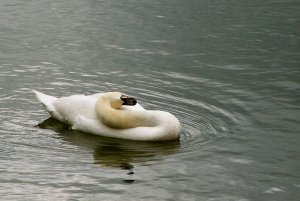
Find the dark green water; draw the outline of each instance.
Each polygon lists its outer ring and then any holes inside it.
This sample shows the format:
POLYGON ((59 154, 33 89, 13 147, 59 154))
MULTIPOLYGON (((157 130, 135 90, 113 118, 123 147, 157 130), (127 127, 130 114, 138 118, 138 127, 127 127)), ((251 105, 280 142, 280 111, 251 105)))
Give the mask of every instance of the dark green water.
POLYGON ((141 1, 51 0, 5 0, 0 3, 0 187, 0 200, 154 200, 200 200, 215 201, 300 200, 300 56, 300 2, 296 0, 271 0, 259 1, 233 0, 141 1), (31 93, 31 88, 56 96, 119 90, 135 97, 145 108, 169 111, 179 118, 183 128, 179 142, 155 143, 144 143, 112 139, 66 130, 64 126, 50 119, 44 122, 49 116, 31 93))

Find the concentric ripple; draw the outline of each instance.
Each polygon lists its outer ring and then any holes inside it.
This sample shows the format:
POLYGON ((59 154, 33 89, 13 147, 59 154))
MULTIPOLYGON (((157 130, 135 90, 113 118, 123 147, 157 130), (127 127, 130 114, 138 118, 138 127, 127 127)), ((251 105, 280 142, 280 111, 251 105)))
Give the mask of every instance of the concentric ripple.
MULTIPOLYGON (((126 152, 130 156, 127 158, 137 158, 140 162, 142 157, 150 154, 159 155, 163 152, 172 153, 178 152, 183 153, 190 153, 211 145, 221 137, 230 134, 233 125, 238 123, 237 119, 231 112, 227 110, 224 104, 218 102, 217 98, 205 98, 215 96, 215 91, 220 90, 224 83, 217 83, 212 80, 176 72, 151 72, 129 73, 107 69, 103 69, 100 71, 90 72, 95 76, 89 76, 89 79, 82 79, 88 75, 84 71, 79 69, 76 73, 69 72, 65 72, 57 65, 44 62, 34 66, 24 65, 20 66, 20 69, 24 67, 30 71, 34 70, 39 74, 44 73, 43 68, 54 72, 56 76, 45 80, 43 84, 51 87, 41 90, 56 96, 63 96, 78 93, 84 93, 89 94, 104 91, 118 90, 127 93, 136 97, 139 103, 147 109, 154 110, 161 110, 170 112, 178 118, 182 126, 182 131, 180 137, 180 147, 177 145, 171 147, 172 152, 163 144, 143 146, 144 154, 136 154, 137 149, 133 151, 127 145, 124 149, 124 144, 115 146, 122 150, 122 153, 126 152), (67 74, 72 75, 72 79, 68 78, 67 74), (207 89, 214 86, 213 90, 207 89), (59 89, 59 95, 57 89, 59 89)), ((36 102, 29 89, 34 87, 23 85, 15 89, 13 93, 0 96, 3 103, 7 99, 25 105, 29 104, 32 109, 37 102, 36 102)), ((101 149, 97 148, 97 153, 110 151, 113 149, 107 149, 108 145, 104 143, 101 149)), ((33 75, 21 71, 15 70, 14 72, 17 77, 23 75, 30 77, 33 75)), ((40 119, 41 113, 29 111, 29 113, 40 119)), ((24 114, 15 114, 17 117, 24 114)), ((27 119, 29 123, 34 120, 27 119)), ((115 151, 113 154, 118 155, 115 151)), ((26 120, 26 116, 22 117, 26 120)))
POLYGON ((203 81, 201 78, 184 76, 177 73, 153 73, 152 71, 150 75, 146 73, 130 75, 134 77, 129 80, 134 80, 134 82, 124 80, 130 87, 140 101, 141 104, 148 109, 169 111, 177 117, 181 122, 182 128, 180 139, 182 147, 180 152, 189 153, 203 148, 215 142, 217 139, 230 133, 233 125, 238 123, 238 119, 229 111, 227 111, 223 105, 216 100, 214 103, 206 102, 205 96, 202 94, 211 95, 207 92, 204 92, 206 86, 204 84, 203 89, 199 87, 199 83, 210 85, 219 85, 212 81, 207 80, 203 81))
MULTIPOLYGON (((225 84, 202 78, 189 75, 181 74, 177 72, 149 72, 146 70, 140 73, 130 73, 108 69, 92 72, 93 76, 89 76, 84 83, 80 81, 87 76, 85 72, 79 69, 76 73, 69 72, 65 72, 57 65, 44 62, 33 66, 26 65, 20 66, 20 69, 24 67, 29 70, 35 70, 39 74, 43 73, 43 68, 54 72, 56 77, 46 79, 44 85, 51 86, 44 92, 58 96, 63 96, 75 93, 82 93, 83 90, 86 94, 104 91, 117 90, 127 93, 136 97, 140 104, 147 109, 154 110, 161 110, 170 112, 178 118, 182 126, 182 131, 180 137, 180 144, 176 144, 169 147, 163 144, 145 144, 140 148, 145 151, 143 153, 123 143, 116 143, 106 142, 101 145, 96 145, 98 148, 94 150, 96 163, 110 164, 114 166, 112 161, 116 161, 120 165, 118 160, 110 160, 122 152, 124 157, 128 162, 145 161, 145 157, 149 162, 157 157, 146 157, 152 155, 153 156, 165 155, 167 153, 191 153, 203 148, 211 145, 221 137, 230 134, 232 125, 238 122, 237 118, 223 107, 224 105, 217 101, 211 101, 211 98, 207 100, 206 96, 215 96, 206 89, 214 85, 216 91, 225 84), (109 155, 108 160, 100 159, 102 155, 109 155), (72 75, 72 79, 68 79, 68 74, 72 75), (60 90, 60 95, 55 88, 60 90), (116 152, 115 150, 122 150, 116 152)), ((2 101, 9 99, 15 101, 19 104, 30 104, 31 109, 36 102, 29 89, 33 86, 23 86, 14 90, 14 94, 7 94, 1 96, 2 101)), ((41 116, 41 113, 29 111, 32 116, 41 116)), ((17 77, 25 72, 16 70, 14 72, 17 77)), ((24 74, 29 78, 32 74, 24 74)), ((14 114, 17 116, 23 116, 23 114, 14 114)), ((27 119, 27 122, 33 122, 33 120, 27 119)), ((67 136, 62 139, 72 139, 67 136)), ((82 146, 81 142, 78 146, 82 146)), ((24 115, 23 119, 27 118, 24 115)), ((4 122, 13 123, 8 121, 4 122)))

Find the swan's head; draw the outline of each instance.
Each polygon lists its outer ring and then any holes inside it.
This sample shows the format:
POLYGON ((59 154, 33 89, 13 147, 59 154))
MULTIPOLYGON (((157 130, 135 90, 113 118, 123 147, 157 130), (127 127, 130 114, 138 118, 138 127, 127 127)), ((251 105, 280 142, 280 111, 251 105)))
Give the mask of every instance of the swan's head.
POLYGON ((104 94, 103 98, 109 102, 110 102, 111 107, 115 109, 119 109, 123 106, 121 105, 136 105, 137 102, 136 99, 133 98, 119 92, 109 92, 104 94))

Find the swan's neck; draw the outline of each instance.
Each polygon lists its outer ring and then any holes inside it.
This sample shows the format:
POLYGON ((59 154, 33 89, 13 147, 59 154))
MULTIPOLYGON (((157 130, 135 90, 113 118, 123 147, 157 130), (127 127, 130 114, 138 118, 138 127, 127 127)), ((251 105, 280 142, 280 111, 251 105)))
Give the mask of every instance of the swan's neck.
POLYGON ((122 110, 122 108, 118 109, 113 108, 110 102, 104 98, 99 98, 99 99, 96 103, 96 111, 98 119, 108 126, 114 128, 121 129, 132 128, 142 126, 151 126, 155 123, 151 119, 151 115, 149 116, 146 111, 136 111, 122 110))

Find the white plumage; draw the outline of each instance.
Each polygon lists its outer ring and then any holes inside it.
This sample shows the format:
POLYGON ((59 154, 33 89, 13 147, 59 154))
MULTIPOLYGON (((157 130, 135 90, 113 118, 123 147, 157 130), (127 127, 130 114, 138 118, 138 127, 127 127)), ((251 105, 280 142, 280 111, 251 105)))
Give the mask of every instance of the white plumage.
POLYGON ((72 129, 103 136, 142 141, 154 141, 173 140, 178 138, 180 133, 180 124, 177 118, 168 112, 150 110, 146 110, 138 104, 132 103, 132 99, 127 98, 129 97, 118 92, 114 92, 100 93, 92 95, 73 95, 71 96, 58 98, 44 94, 40 92, 33 90, 37 97, 52 117, 60 121, 70 125, 72 129), (127 99, 129 100, 130 105, 124 105, 127 99))

